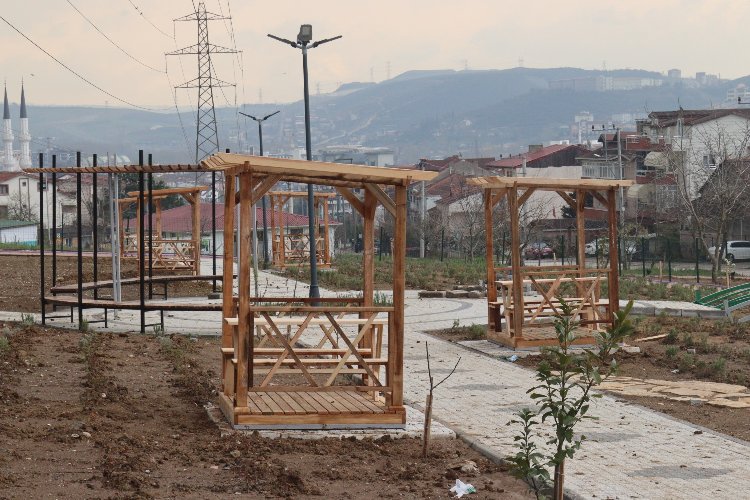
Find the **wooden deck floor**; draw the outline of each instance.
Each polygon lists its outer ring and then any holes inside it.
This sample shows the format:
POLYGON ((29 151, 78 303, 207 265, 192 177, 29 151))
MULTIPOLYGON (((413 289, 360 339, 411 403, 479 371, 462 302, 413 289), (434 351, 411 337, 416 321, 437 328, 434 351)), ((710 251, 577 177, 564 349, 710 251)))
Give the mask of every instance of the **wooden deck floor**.
POLYGON ((325 391, 248 391, 248 407, 232 408, 231 403, 228 399, 222 401, 222 409, 225 414, 231 412, 233 424, 242 427, 256 429, 299 429, 383 427, 403 427, 405 423, 405 413, 403 408, 397 409, 388 408, 382 401, 374 401, 367 392, 340 389, 325 391))

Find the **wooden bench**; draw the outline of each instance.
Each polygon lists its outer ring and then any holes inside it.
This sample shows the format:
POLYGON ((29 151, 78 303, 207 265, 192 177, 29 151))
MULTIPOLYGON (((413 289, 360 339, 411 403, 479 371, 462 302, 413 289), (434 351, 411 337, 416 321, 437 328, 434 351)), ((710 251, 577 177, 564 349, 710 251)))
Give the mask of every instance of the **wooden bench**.
MULTIPOLYGON (((290 347, 297 360, 292 357, 286 358, 290 351, 284 347, 254 347, 252 363, 254 368, 253 373, 266 374, 272 371, 276 374, 298 374, 302 372, 299 364, 303 365, 309 374, 355 374, 366 375, 367 371, 350 349, 339 347, 335 344, 330 347, 322 347, 327 340, 333 343, 331 334, 334 329, 331 321, 326 318, 314 318, 307 321, 308 328, 318 326, 324 329, 321 341, 316 347, 290 347), (347 368, 340 368, 341 363, 347 368)), ((377 318, 370 320, 363 318, 347 318, 342 317, 334 319, 340 327, 370 324, 369 341, 363 346, 359 346, 356 350, 366 365, 382 366, 388 364, 388 358, 381 358, 383 328, 387 323, 387 318, 377 318)), ((273 317, 272 322, 277 326, 298 327, 305 323, 306 317, 285 317, 273 317)), ((221 352, 227 369, 235 370, 237 361, 234 347, 222 347, 221 352)), ((224 318, 224 322, 233 329, 233 344, 236 344, 237 329, 239 322, 237 317, 224 318)), ((269 322, 263 317, 253 319, 256 328, 268 328, 269 322)), ((272 337, 272 332, 266 330, 265 336, 272 337)))

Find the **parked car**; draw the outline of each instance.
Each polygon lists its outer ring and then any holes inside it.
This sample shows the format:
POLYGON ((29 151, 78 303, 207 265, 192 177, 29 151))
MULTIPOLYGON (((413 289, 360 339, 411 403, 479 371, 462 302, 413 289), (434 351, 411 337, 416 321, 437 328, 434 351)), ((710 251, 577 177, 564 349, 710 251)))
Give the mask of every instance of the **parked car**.
POLYGON ((552 258, 555 251, 547 244, 543 242, 535 242, 527 245, 524 249, 524 257, 527 259, 552 258))
MULTIPOLYGON (((721 257, 722 259, 726 253, 726 258, 731 261, 740 260, 746 260, 750 259, 750 241, 738 240, 727 241, 727 247, 726 251, 722 251, 721 257)), ((708 249, 709 255, 714 255, 716 250, 716 246, 713 246, 708 249)))
MULTIPOLYGON (((597 248, 601 256, 607 256, 609 252, 609 238, 599 238, 590 242, 585 245, 585 252, 587 256, 595 256, 597 253, 597 248)), ((620 240, 620 244, 623 245, 623 249, 627 254, 631 256, 635 254, 637 250, 636 241, 632 239, 626 239, 624 240, 620 240)))

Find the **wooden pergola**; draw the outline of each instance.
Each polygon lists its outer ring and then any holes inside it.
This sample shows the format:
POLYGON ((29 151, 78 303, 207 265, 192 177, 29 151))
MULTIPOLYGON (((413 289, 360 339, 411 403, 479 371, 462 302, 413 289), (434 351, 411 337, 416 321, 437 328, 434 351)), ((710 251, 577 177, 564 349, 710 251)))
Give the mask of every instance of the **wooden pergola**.
POLYGON ((222 349, 222 386, 219 406, 232 425, 250 428, 311 428, 404 427, 406 419, 403 396, 404 270, 406 248, 407 188, 412 182, 432 180, 437 174, 433 172, 283 159, 220 153, 201 162, 207 169, 224 171, 226 184, 224 214, 225 226, 222 349), (332 186, 364 217, 363 293, 361 299, 251 298, 251 207, 279 181, 296 182, 332 186), (384 306, 374 304, 374 222, 378 203, 395 219, 393 267, 393 304, 384 306), (232 278, 234 255, 235 207, 239 205, 238 297, 233 295, 232 278), (381 186, 393 187, 396 196, 392 199, 381 186), (355 194, 354 189, 362 189, 364 197, 355 194))
POLYGON ((124 224, 123 213, 132 204, 136 204, 136 225, 143 216, 149 217, 149 234, 146 238, 146 243, 150 245, 153 269, 173 271, 189 270, 192 275, 196 276, 200 274, 201 208, 201 192, 210 189, 206 186, 195 187, 159 189, 144 192, 144 197, 151 200, 153 205, 155 224, 155 228, 151 228, 151 214, 142 214, 139 202, 139 192, 135 191, 126 193, 131 197, 118 199, 120 231, 120 254, 122 259, 141 259, 141 246, 138 240, 138 230, 126 235, 124 224), (178 195, 184 198, 191 206, 192 231, 189 239, 169 239, 163 237, 162 224, 162 200, 173 195, 178 195))
MULTIPOLYGON (((284 206, 291 200, 295 198, 307 198, 308 192, 284 191, 269 191, 267 195, 270 201, 271 209, 270 215, 271 221, 272 262, 274 266, 283 269, 289 265, 309 262, 310 244, 310 237, 302 234, 293 234, 286 228, 284 213, 284 206), (279 221, 275 221, 277 213, 279 214, 279 221)), ((336 193, 328 192, 314 192, 314 210, 312 215, 315 232, 317 262, 320 267, 331 267, 331 256, 329 236, 330 223, 329 218, 329 200, 336 197, 336 193), (320 218, 321 206, 323 207, 322 216, 322 231, 321 229, 320 218)))
POLYGON ((595 341, 594 334, 603 324, 612 323, 619 299, 617 228, 617 197, 619 189, 630 187, 634 182, 626 180, 572 179, 500 177, 495 176, 469 179, 468 183, 483 189, 486 241, 488 324, 489 335, 504 344, 514 348, 557 344, 557 340, 552 321, 560 311, 560 297, 573 306, 574 316, 585 332, 576 339, 577 344, 589 344, 595 341), (521 208, 536 191, 556 192, 576 213, 576 241, 577 252, 575 265, 522 266, 522 241, 520 236, 521 208), (605 268, 587 268, 585 249, 585 201, 588 193, 606 212, 609 240, 609 266, 605 268), (507 203, 510 220, 511 244, 511 267, 496 267, 494 259, 493 208, 504 199, 507 203), (601 283, 607 280, 608 300, 600 298, 601 283), (524 288, 530 288, 535 295, 524 295, 524 288), (498 281, 498 271, 507 275, 498 281))

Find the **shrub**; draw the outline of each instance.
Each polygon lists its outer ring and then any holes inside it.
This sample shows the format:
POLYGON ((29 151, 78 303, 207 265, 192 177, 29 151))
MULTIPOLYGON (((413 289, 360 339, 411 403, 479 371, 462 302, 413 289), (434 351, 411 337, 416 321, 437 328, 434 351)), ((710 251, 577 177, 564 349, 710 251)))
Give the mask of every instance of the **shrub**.
POLYGON ((679 359, 678 365, 678 369, 682 372, 687 372, 692 370, 696 365, 694 356, 685 352, 679 359))
POLYGON ((483 325, 477 324, 473 324, 467 328, 467 333, 469 337, 473 339, 478 339, 486 337, 486 327, 483 325))
POLYGON ((671 328, 666 336, 663 341, 666 344, 677 344, 679 338, 677 330, 675 328, 671 328))
POLYGON ((689 348, 694 346, 694 340, 691 334, 686 332, 683 336, 683 345, 689 348))
POLYGON ((665 355, 669 358, 674 358, 677 354, 679 352, 679 348, 676 346, 669 346, 665 351, 665 355))

